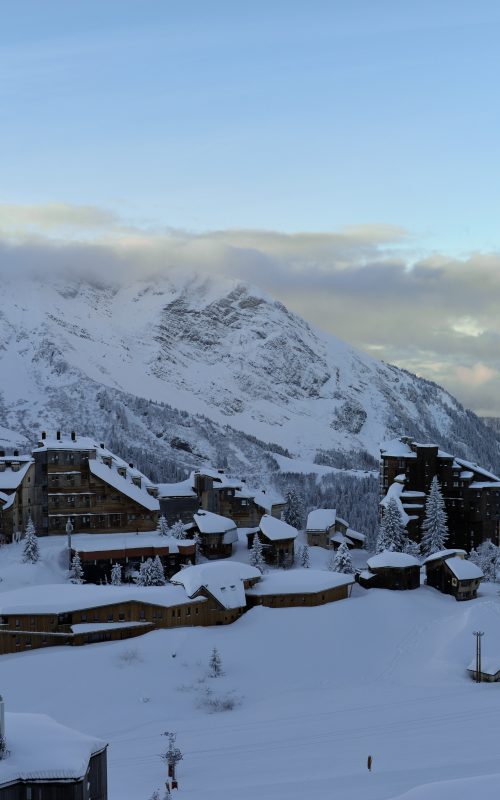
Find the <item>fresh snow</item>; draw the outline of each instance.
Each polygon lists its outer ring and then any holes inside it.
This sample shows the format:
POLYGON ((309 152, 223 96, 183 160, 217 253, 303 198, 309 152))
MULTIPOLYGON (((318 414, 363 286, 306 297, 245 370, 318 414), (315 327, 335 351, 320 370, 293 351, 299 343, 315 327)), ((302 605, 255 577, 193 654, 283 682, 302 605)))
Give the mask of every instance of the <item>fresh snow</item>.
POLYGON ((315 509, 308 514, 306 528, 309 531, 317 530, 324 531, 328 529, 335 524, 336 518, 336 509, 315 509))
POLYGON ((354 576, 335 572, 312 569, 302 569, 298 568, 289 570, 277 570, 265 574, 260 582, 246 592, 256 596, 277 594, 316 593, 340 586, 354 584, 354 576))
POLYGON ((484 577, 483 571, 473 562, 459 557, 453 557, 446 559, 446 563, 458 580, 462 580, 479 579, 484 577))
POLYGON ((382 568, 386 567, 391 568, 401 568, 413 566, 420 566, 419 561, 414 557, 405 553, 393 551, 385 551, 368 559, 367 562, 369 568, 382 568))
POLYGON ((266 514, 261 518, 259 526, 263 534, 271 541, 277 541, 285 539, 296 539, 298 531, 292 526, 281 520, 266 514))

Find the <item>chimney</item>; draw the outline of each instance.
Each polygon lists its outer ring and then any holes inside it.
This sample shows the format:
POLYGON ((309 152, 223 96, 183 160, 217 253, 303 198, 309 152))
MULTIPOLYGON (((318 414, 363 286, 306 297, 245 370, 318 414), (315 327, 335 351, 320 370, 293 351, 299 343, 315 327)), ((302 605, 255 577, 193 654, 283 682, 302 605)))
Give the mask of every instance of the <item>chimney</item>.
POLYGON ((5 450, 0 450, 0 457, 5 457, 5 450))
POLYGON ((104 443, 101 442, 100 444, 100 448, 103 449, 105 449, 104 443))
POLYGON ((61 439, 61 432, 58 430, 56 433, 56 437, 57 441, 60 441, 61 439))
POLYGON ((19 451, 14 449, 13 454, 14 457, 18 457, 19 455, 19 451))
POLYGON ((41 435, 41 439, 43 442, 46 438, 46 432, 44 431, 42 431, 41 435))
POLYGON ((132 470, 134 467, 133 463, 129 463, 129 466, 132 470))
POLYGON ((3 697, 4 696, 0 695, 0 734, 4 739, 5 741, 5 723, 4 706, 4 702, 3 697))
POLYGON ((73 431, 71 433, 71 439, 74 443, 76 440, 76 433, 77 432, 73 431))

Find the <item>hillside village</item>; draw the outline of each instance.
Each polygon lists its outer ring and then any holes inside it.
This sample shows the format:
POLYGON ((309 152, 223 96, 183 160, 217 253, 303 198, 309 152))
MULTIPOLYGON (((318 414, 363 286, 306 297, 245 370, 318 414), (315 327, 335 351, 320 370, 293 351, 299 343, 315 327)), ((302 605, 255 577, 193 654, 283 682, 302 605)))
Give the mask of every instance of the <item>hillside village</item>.
MULTIPOLYGON (((406 436, 381 445, 379 532, 357 532, 334 508, 303 509, 295 490, 282 497, 272 486, 254 487, 218 468, 201 465, 178 483, 155 483, 127 461, 92 438, 58 432, 52 439, 43 433, 32 453, 0 452, 0 536, 8 567, 0 596, 0 655, 6 655, 68 645, 77 646, 134 639, 157 630, 229 625, 256 607, 279 609, 321 606, 350 598, 355 585, 362 592, 374 589, 417 590, 423 585, 460 601, 476 599, 481 580, 495 578, 500 528, 500 479, 473 463, 448 454, 434 444, 418 444, 406 436)), ((91 746, 84 740, 87 774, 106 798, 106 747, 102 742, 91 746)), ((500 665, 494 659, 482 672, 483 681, 500 679, 500 665)), ((32 721, 52 735, 59 735, 56 722, 32 721)), ((10 713, 14 732, 23 721, 10 713)), ((55 769, 52 786, 58 786, 58 773, 55 769)), ((79 775, 71 786, 77 787, 83 779, 79 775)), ((468 668, 476 679, 475 665, 468 668)), ((78 742, 79 733, 68 733, 78 742)))

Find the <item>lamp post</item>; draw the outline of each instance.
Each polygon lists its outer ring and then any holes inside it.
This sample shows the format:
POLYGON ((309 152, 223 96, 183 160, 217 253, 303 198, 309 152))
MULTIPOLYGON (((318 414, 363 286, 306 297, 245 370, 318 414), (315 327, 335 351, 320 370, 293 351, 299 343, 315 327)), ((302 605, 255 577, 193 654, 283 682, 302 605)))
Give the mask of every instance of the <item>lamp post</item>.
POLYGON ((73 531, 73 525, 69 517, 66 524, 66 529, 68 549, 68 569, 71 570, 71 556, 72 542, 71 535, 73 531))
POLYGON ((481 639, 485 632, 476 631, 472 633, 476 638, 476 682, 479 683, 481 682, 481 673, 482 669, 481 664, 481 639))

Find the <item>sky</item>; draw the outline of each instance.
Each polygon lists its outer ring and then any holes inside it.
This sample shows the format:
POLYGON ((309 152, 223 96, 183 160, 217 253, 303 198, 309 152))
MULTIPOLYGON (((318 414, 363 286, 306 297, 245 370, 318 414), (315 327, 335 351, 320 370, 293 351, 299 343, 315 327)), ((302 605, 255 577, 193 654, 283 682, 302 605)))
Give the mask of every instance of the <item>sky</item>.
POLYGON ((498 102, 500 5, 492 0, 404 0, 271 0, 248 3, 153 0, 134 1, 0 0, 0 269, 38 259, 49 267, 66 247, 66 261, 91 259, 94 247, 138 271, 153 258, 159 270, 181 265, 253 281, 316 324, 379 357, 442 383, 477 412, 500 415, 499 295, 500 285, 500 106, 498 102))

